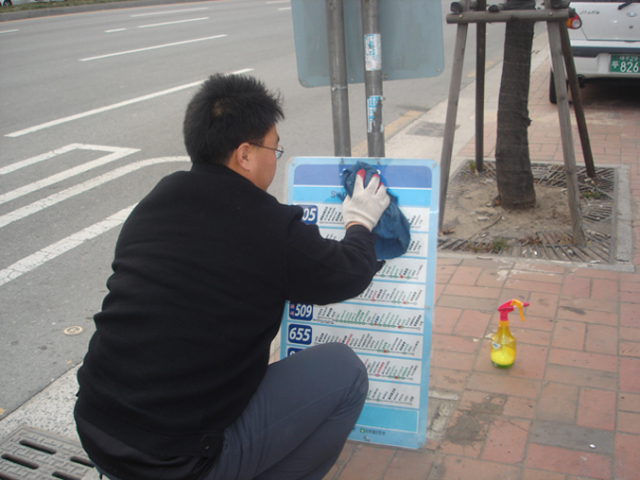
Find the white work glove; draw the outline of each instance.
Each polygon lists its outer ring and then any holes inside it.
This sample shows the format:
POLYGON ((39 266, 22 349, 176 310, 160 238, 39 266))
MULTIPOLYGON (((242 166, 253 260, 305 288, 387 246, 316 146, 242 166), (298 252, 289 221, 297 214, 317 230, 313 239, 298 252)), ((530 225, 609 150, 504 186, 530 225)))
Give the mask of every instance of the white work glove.
POLYGON ((386 187, 381 183, 379 175, 375 174, 371 177, 368 186, 364 189, 365 170, 361 169, 357 173, 355 178, 354 187, 352 195, 345 198, 342 211, 345 229, 352 223, 362 224, 371 231, 377 224, 380 218, 390 202, 390 198, 386 191, 386 187))

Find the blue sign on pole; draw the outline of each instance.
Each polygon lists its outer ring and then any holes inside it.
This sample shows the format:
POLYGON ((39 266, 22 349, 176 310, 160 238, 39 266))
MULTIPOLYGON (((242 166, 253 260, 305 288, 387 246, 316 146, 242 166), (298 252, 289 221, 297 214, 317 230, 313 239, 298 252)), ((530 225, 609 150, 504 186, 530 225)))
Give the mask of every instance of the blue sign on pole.
MULTIPOLYGON (((383 80, 394 80, 433 77, 442 74, 444 67, 444 53, 441 0, 379 0, 380 34, 364 36, 362 25, 362 11, 361 0, 343 0, 347 77, 348 83, 364 83, 365 70, 381 70, 383 80)), ((299 82, 305 87, 330 86, 328 37, 326 0, 291 0, 297 66, 299 82)))
POLYGON ((385 185, 398 199, 398 205, 410 223, 411 241, 407 252, 399 258, 387 260, 363 294, 339 304, 319 305, 288 303, 283 318, 281 338, 281 359, 310 346, 333 342, 345 343, 355 351, 366 365, 369 377, 369 391, 363 411, 349 438, 353 440, 410 448, 420 448, 426 441, 431 334, 433 317, 439 188, 438 164, 429 160, 315 157, 293 159, 289 165, 288 202, 302 206, 304 210, 303 221, 317 225, 323 237, 338 240, 344 237, 341 195, 345 194, 341 180, 342 172, 358 161, 369 162, 377 168, 385 185))

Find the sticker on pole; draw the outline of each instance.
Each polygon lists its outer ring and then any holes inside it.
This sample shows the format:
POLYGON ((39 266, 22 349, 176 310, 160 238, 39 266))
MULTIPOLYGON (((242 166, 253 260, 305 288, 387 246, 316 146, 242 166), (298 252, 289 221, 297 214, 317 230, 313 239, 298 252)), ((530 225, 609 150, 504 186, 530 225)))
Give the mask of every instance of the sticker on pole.
POLYGON ((366 71, 378 71, 382 69, 382 59, 381 36, 378 32, 374 34, 364 34, 365 54, 365 67, 366 71))
MULTIPOLYGON (((426 442, 431 335, 433 316, 439 187, 438 163, 428 160, 375 159, 375 166, 388 190, 398 197, 398 205, 410 224, 411 242, 405 255, 387 261, 368 287, 357 297, 337 304, 321 305, 286 303, 281 333, 281 358, 295 354, 303 349, 327 343, 340 342, 350 346, 366 366, 369 379, 369 390, 364 408, 349 438, 353 440, 409 448, 420 448, 426 442)), ((325 238, 340 241, 344 236, 341 195, 345 194, 341 181, 342 172, 358 161, 372 163, 370 158, 307 157, 293 159, 289 165, 288 202, 303 207, 308 221, 312 220, 325 238)))
POLYGON ((374 125, 376 122, 376 114, 380 117, 377 123, 379 127, 379 131, 381 134, 384 130, 384 124, 382 120, 382 103, 383 97, 378 95, 377 95, 367 97, 367 107, 368 129, 368 133, 372 133, 374 125))

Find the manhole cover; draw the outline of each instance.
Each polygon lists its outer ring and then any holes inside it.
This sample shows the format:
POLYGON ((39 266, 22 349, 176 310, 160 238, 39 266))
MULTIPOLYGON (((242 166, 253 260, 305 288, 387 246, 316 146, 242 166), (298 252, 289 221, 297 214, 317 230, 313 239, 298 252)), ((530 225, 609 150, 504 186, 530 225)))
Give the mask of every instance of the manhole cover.
POLYGON ((4 439, 0 445, 0 480, 82 480, 88 472, 95 468, 80 445, 68 439, 46 432, 28 427, 22 426, 4 439))
POLYGON ((79 334, 83 332, 83 328, 79 326, 72 326, 64 329, 63 333, 66 335, 70 336, 74 336, 79 334))
POLYGON ((482 174, 470 168, 462 168, 450 182, 443 226, 443 234, 439 237, 438 248, 445 251, 490 254, 505 256, 590 263, 612 264, 615 260, 615 243, 612 239, 616 214, 616 170, 612 168, 596 168, 597 178, 589 178, 584 167, 577 169, 582 211, 583 230, 586 240, 586 247, 573 246, 571 225, 566 194, 566 183, 563 165, 533 163, 532 167, 538 204, 535 209, 524 212, 507 212, 491 202, 497 195, 495 162, 486 160, 482 174))

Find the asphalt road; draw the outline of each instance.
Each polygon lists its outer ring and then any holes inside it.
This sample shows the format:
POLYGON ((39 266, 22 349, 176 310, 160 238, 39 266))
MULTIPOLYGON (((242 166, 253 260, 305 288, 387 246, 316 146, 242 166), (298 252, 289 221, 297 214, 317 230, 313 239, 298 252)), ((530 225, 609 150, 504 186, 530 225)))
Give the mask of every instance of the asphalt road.
MULTIPOLYGON (((250 72, 284 95, 287 119, 277 127, 286 153, 270 191, 283 201, 285 160, 298 156, 329 156, 333 154, 330 93, 328 88, 305 89, 298 83, 290 3, 286 0, 228 0, 93 12, 0 23, 2 82, 0 90, 0 382, 0 419, 12 411, 69 369, 81 362, 93 329, 92 317, 105 295, 115 239, 128 210, 166 174, 189 166, 181 137, 181 125, 185 106, 201 81, 213 72, 250 72)), ((443 25, 446 64, 444 74, 434 78, 385 82, 384 123, 391 123, 409 111, 426 111, 447 98, 455 27, 443 25)), ((352 139, 354 146, 366 140, 365 98, 362 84, 349 87, 352 139)), ((504 27, 489 24, 487 50, 489 66, 498 62, 502 55, 504 27)), ((463 83, 473 82, 474 29, 470 29, 463 83)), ((450 1, 442 0, 443 19, 450 1)))

